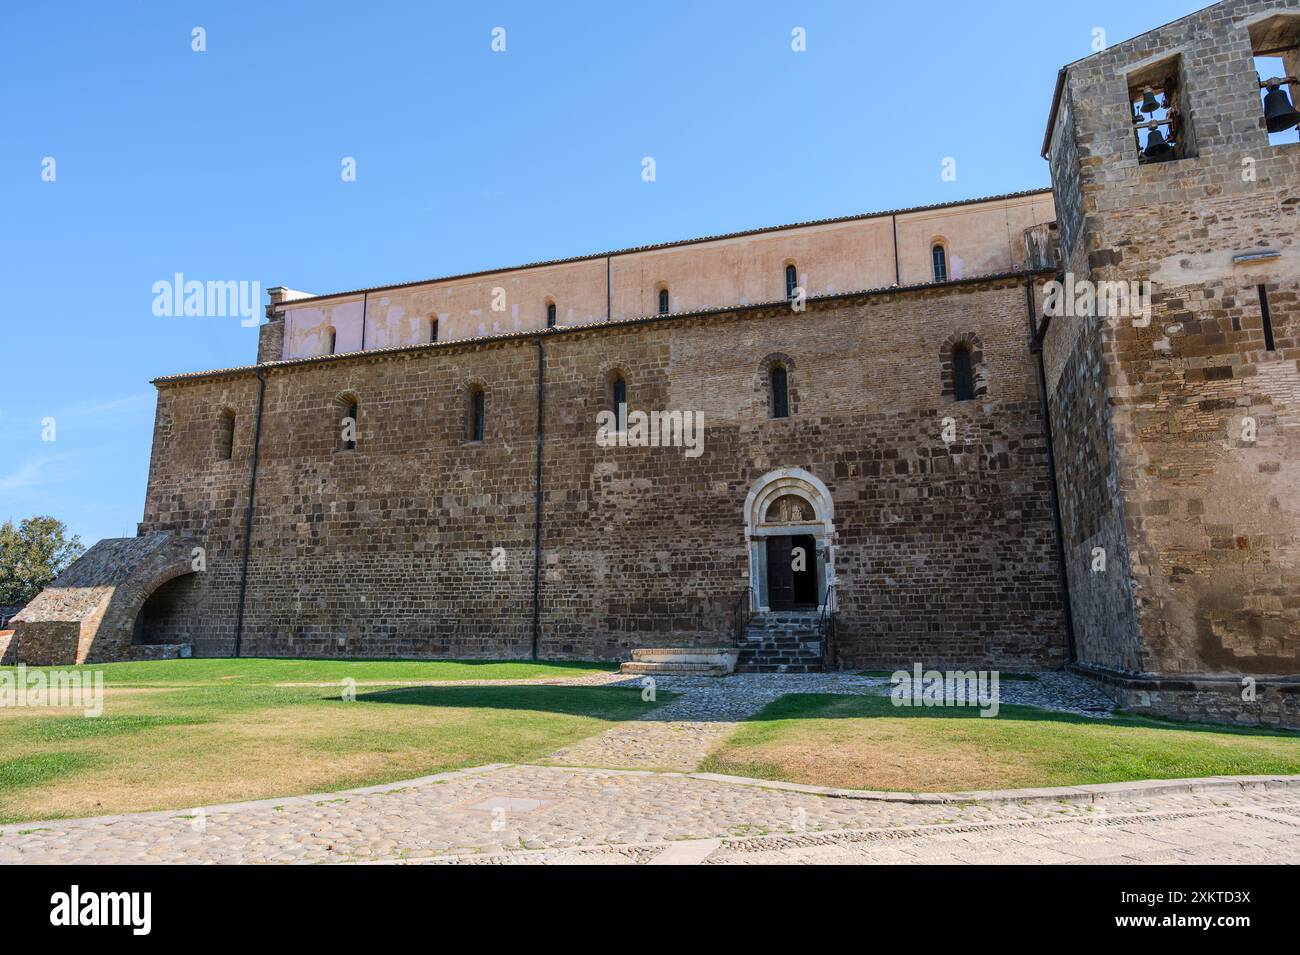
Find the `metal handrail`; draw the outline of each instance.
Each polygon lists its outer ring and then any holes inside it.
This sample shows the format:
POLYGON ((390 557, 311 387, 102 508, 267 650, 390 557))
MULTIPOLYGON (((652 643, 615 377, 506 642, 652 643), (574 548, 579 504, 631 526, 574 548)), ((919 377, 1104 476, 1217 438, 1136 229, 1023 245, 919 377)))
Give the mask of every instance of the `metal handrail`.
POLYGON ((822 667, 824 671, 829 660, 834 658, 829 650, 829 645, 834 638, 835 630, 836 610, 832 608, 832 596, 836 589, 836 585, 832 583, 827 586, 824 601, 819 608, 816 629, 819 641, 822 661, 822 667))
POLYGON ((751 598, 752 588, 748 586, 741 593, 733 607, 732 616, 732 634, 738 644, 743 642, 745 629, 750 618, 751 598))

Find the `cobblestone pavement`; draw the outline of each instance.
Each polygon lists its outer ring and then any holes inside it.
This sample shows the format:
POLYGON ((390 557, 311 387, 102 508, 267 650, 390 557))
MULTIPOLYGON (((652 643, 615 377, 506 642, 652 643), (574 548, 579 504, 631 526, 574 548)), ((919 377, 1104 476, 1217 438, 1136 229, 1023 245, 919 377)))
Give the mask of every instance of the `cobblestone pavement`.
MULTIPOLYGON (((444 856, 426 860, 406 860, 408 864, 589 865, 667 864, 753 865, 760 864, 905 864, 1084 864, 1107 865, 1253 864, 1300 864, 1300 816, 1297 805, 1259 799, 1240 806, 1215 805, 1229 800, 1190 800, 1166 796, 1139 803, 1121 803, 1085 814, 1069 812, 1061 817, 911 826, 675 841, 666 845, 649 844, 519 852, 477 856, 444 856)), ((1296 800, 1295 792, 1282 798, 1296 800)))
POLYGON ((833 797, 679 774, 531 766, 496 766, 426 778, 391 786, 206 809, 6 826, 0 837, 0 863, 306 863, 379 861, 534 862, 682 862, 1143 861, 1300 861, 1300 789, 1250 789, 1108 798, 1104 803, 916 803, 833 797))
MULTIPOLYGON (((198 809, 5 826, 0 833, 0 863, 318 863, 322 862, 675 863, 737 864, 767 862, 1165 862, 1300 861, 1300 788, 1228 787, 1198 792, 1108 793, 1103 801, 963 801, 947 803, 846 797, 773 784, 745 784, 722 777, 577 766, 640 765, 694 769, 704 754, 742 719, 785 692, 878 693, 888 681, 849 673, 659 679, 656 688, 680 694, 655 712, 552 755, 567 766, 491 766, 346 792, 198 809)), ((1084 682, 1060 673, 1035 681, 1002 683, 1002 703, 1024 702, 1104 716, 1110 707, 1084 682)), ((641 683, 610 674, 607 682, 641 683)))
MULTIPOLYGON (((879 692, 891 686, 887 678, 862 676, 851 671, 808 674, 738 674, 723 678, 707 677, 655 677, 655 691, 675 692, 681 696, 638 720, 622 723, 600 735, 583 740, 551 755, 545 762, 564 765, 692 771, 718 745, 737 728, 737 724, 782 695, 793 693, 856 693, 879 692)), ((1037 680, 1000 680, 999 692, 1001 704, 1025 704, 1093 716, 1108 716, 1114 704, 1081 677, 1061 672, 1042 673, 1037 680)), ((640 686, 644 678, 638 677, 614 684, 640 686)))

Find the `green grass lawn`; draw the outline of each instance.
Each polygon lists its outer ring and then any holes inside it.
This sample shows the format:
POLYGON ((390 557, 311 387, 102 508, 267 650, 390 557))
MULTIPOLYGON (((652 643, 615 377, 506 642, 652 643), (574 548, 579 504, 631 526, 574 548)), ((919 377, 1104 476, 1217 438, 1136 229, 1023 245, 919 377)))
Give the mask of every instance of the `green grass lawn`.
POLYGON ((981 718, 974 708, 900 708, 886 696, 807 695, 782 696, 746 723, 700 766, 704 771, 847 788, 925 792, 1072 785, 1158 778, 1300 773, 1300 733, 1166 722, 1129 715, 1102 720, 1013 705, 1002 705, 998 717, 981 718))
POLYGON ((399 683, 416 681, 538 679, 574 677, 618 670, 617 663, 501 661, 456 661, 227 658, 204 658, 88 665, 81 669, 102 670, 106 682, 119 686, 181 685, 249 683, 339 682, 349 677, 360 684, 389 681, 399 683))
POLYGON ((499 686, 401 687, 391 682, 455 679, 518 679, 574 676, 611 669, 603 665, 512 662, 325 661, 240 659, 113 664, 80 668, 105 672, 104 715, 88 718, 76 709, 0 707, 0 822, 198 806, 383 783, 464 766, 533 760, 662 704, 671 696, 661 693, 657 703, 643 703, 638 689, 533 685, 499 686), (343 701, 340 684, 346 678, 357 680, 356 701, 343 701))

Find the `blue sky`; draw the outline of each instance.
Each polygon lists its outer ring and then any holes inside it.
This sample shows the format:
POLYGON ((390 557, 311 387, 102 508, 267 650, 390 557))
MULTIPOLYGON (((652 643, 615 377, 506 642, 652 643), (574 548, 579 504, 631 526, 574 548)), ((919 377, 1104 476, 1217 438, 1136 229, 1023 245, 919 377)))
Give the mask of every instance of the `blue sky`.
POLYGON ((133 534, 143 510, 157 375, 251 363, 257 333, 234 318, 155 317, 152 284, 173 277, 258 282, 320 292, 421 278, 751 227, 1047 186, 1049 177, 1039 149, 1057 68, 1088 53, 1096 26, 1114 43, 1193 11, 1198 0, 879 3, 875 2, 589 3, 86 2, 9 5, 0 45, 0 283, 0 520, 51 513, 86 541, 133 534), (806 29, 807 52, 790 49, 795 26, 806 29), (343 157, 356 160, 356 182, 340 179, 343 157), (206 30, 206 53, 190 49, 195 26, 206 30), (645 155, 656 159, 656 182, 640 178, 645 155), (491 30, 506 30, 506 51, 491 51, 491 30), (939 177, 947 156, 957 159, 956 182, 939 177), (42 180, 45 157, 54 158, 55 181, 42 180), (41 440, 48 417, 55 418, 54 441, 41 440))

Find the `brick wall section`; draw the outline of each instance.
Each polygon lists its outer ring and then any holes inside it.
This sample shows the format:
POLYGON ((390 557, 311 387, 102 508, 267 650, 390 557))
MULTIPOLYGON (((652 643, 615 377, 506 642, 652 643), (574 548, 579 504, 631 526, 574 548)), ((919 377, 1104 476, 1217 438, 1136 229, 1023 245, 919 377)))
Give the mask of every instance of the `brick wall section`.
MULTIPOLYGON (((1052 385, 1060 459, 1103 458, 1073 495, 1080 517, 1067 533, 1072 584, 1088 577, 1086 548, 1095 541, 1109 547, 1111 574, 1128 564, 1133 584, 1083 586, 1074 594, 1082 660, 1110 667, 1167 674, 1227 673, 1294 674, 1300 671, 1300 241, 1300 144, 1269 146, 1262 122, 1248 27, 1257 14, 1296 10, 1294 3, 1223 2, 1070 66, 1067 109, 1058 116, 1051 163, 1058 195, 1069 195, 1072 178, 1078 177, 1083 222, 1065 258, 1078 277, 1102 281, 1151 279, 1155 288, 1153 321, 1144 329, 1124 320, 1084 334, 1077 319, 1063 320, 1053 347, 1063 371, 1052 385), (1183 55, 1183 97, 1196 129, 1196 158, 1138 165, 1124 78, 1134 67, 1176 51, 1183 55), (1257 286, 1268 287, 1277 349, 1265 352, 1257 286), (1103 621, 1124 622, 1131 602, 1140 635, 1140 649, 1103 621), (1079 419, 1100 403, 1103 386, 1110 433, 1079 419), (1259 263, 1233 264, 1233 254, 1275 249, 1279 257, 1259 263), (1257 422, 1258 440, 1240 440, 1245 416, 1257 422), (1110 517, 1120 488, 1123 529, 1110 517), (1067 138, 1077 141, 1077 170, 1067 138), (1105 376, 1094 373, 1100 355, 1105 376)), ((1062 473, 1063 501, 1074 476, 1062 473)))
MULTIPOLYGON (((546 335, 542 657, 624 659, 634 647, 716 642, 730 632, 732 610, 749 578, 742 505, 754 481, 777 467, 804 467, 829 485, 835 502, 841 615, 839 646, 845 663, 988 663, 1028 667, 1063 663, 1062 623, 1035 377, 1026 344, 1023 278, 814 303, 800 316, 783 307, 546 335), (609 380, 622 373, 632 409, 703 411, 706 431, 702 456, 688 459, 681 448, 601 448, 596 445, 596 414, 610 405, 609 380), (970 333, 981 340, 988 394, 973 402, 951 403, 941 395, 941 347, 954 335, 970 333), (792 417, 769 420, 764 369, 774 353, 791 359, 792 417), (943 416, 952 416, 959 440, 948 450, 939 436, 943 416)), ((266 394, 246 611, 245 652, 273 655, 527 657, 531 649, 537 349, 533 339, 518 339, 265 367, 266 394), (357 450, 337 451, 338 395, 359 399, 357 450), (473 384, 485 388, 487 436, 481 444, 466 439, 467 396, 473 384), (492 569, 495 547, 504 548, 505 569, 492 569)), ((246 371, 213 378, 162 381, 144 531, 180 530, 205 542, 209 565, 191 589, 189 629, 198 655, 231 653, 258 382, 246 371), (215 461, 211 436, 225 407, 237 413, 233 460, 215 461)))

